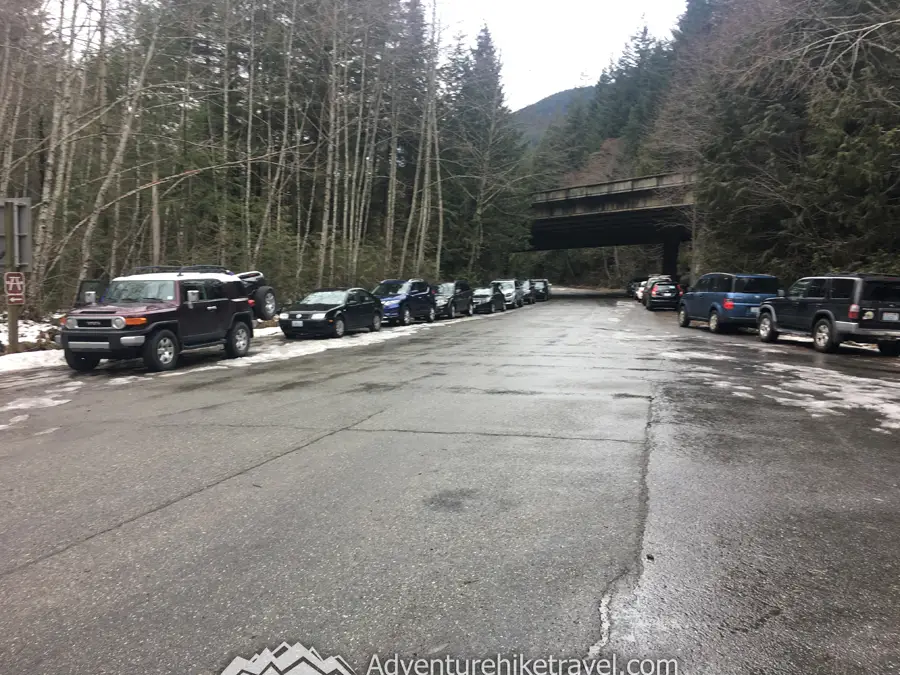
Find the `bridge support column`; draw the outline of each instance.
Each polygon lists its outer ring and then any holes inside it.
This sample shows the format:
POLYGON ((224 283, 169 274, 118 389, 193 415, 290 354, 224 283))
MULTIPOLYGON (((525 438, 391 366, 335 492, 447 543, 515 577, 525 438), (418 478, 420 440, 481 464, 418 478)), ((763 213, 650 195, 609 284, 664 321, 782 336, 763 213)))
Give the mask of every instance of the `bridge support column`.
POLYGON ((675 238, 667 238, 664 242, 663 246, 662 267, 662 273, 670 276, 677 281, 678 278, 678 258, 680 245, 680 241, 675 238))

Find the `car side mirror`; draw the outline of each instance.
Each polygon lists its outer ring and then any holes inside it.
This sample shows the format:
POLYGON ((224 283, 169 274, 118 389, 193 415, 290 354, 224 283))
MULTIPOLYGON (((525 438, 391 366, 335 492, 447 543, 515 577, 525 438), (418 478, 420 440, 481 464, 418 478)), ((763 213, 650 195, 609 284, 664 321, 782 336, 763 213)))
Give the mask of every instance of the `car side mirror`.
POLYGON ((785 289, 778 289, 777 294, 778 297, 784 297, 786 296, 786 292, 785 289))
POLYGON ((96 291, 85 291, 84 296, 84 302, 87 304, 96 304, 96 291))
POLYGON ((199 302, 200 294, 199 290, 187 290, 187 303, 189 307, 192 307, 194 303, 199 302))

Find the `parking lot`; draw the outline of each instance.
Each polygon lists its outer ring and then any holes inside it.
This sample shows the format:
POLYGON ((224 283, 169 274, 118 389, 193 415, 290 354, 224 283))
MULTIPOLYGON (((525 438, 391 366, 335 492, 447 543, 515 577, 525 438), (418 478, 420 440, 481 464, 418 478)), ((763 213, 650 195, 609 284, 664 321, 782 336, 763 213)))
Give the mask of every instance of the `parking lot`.
POLYGON ((117 365, 80 375, 58 367, 2 377, 0 395, 0 672, 44 672, 64 662, 66 673, 218 673, 235 657, 297 640, 360 665, 374 652, 471 656, 511 652, 578 656, 612 651, 631 657, 676 657, 685 672, 732 674, 755 672, 896 672, 900 665, 900 588, 896 583, 900 504, 900 360, 846 345, 836 354, 819 354, 803 339, 763 345, 753 334, 711 335, 705 327, 677 328, 673 312, 649 312, 625 298, 569 291, 541 304, 498 314, 361 333, 338 340, 285 341, 280 335, 258 339, 246 358, 228 361, 219 353, 186 355, 185 368, 159 375, 117 365))

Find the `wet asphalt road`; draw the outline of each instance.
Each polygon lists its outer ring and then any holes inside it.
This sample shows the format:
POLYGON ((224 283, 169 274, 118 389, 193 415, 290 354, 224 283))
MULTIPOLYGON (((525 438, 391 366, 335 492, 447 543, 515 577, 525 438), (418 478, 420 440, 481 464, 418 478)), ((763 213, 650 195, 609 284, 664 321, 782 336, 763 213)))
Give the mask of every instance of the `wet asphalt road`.
POLYGON ((859 348, 822 356, 800 341, 765 346, 750 335, 712 335, 704 328, 678 329, 671 312, 650 313, 628 300, 569 295, 534 307, 417 332, 375 344, 338 348, 299 358, 223 369, 214 354, 169 377, 119 369, 83 376, 56 369, 0 379, 0 673, 218 673, 234 658, 294 640, 346 659, 362 674, 372 652, 466 656, 521 652, 534 656, 610 655, 679 658, 681 673, 900 673, 900 362, 859 348))

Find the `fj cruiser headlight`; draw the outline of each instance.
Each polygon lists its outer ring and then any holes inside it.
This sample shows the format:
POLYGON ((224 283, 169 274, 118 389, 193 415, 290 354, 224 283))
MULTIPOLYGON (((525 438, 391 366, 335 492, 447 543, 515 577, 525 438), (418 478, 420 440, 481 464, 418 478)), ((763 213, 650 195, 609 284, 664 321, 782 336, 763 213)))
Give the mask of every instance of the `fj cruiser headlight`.
POLYGON ((124 318, 120 317, 113 317, 112 324, 113 328, 118 329, 122 329, 126 326, 126 322, 124 318))
POLYGON ((326 316, 326 313, 322 312, 324 313, 315 313, 310 316, 311 320, 324 320, 326 316))
POLYGON ((73 317, 67 317, 65 323, 66 328, 72 329, 77 328, 77 319, 73 317))

